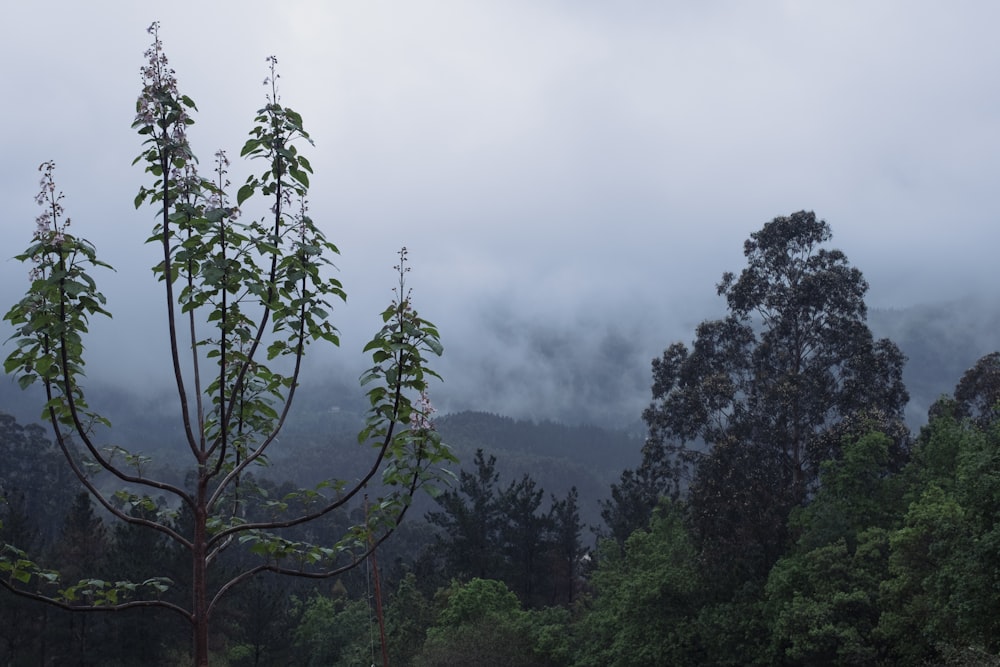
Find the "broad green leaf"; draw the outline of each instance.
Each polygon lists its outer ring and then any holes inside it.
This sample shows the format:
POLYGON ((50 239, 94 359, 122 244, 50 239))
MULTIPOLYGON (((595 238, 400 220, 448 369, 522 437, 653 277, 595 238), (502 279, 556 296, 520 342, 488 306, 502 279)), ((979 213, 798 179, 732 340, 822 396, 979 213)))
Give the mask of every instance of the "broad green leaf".
POLYGON ((255 189, 254 185, 248 183, 241 186, 238 192, 237 197, 237 206, 241 205, 248 199, 253 195, 255 189))

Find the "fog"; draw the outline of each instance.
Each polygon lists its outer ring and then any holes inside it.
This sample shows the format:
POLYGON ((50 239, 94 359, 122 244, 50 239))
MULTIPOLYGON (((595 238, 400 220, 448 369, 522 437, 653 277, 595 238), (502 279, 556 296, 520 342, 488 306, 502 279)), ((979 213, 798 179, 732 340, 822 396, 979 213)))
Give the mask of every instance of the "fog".
MULTIPOLYGON (((742 268, 742 241, 773 217, 809 208, 832 225, 835 241, 872 284, 868 303, 876 309, 898 309, 968 297, 996 302, 1000 266, 994 258, 1000 235, 995 179, 1000 165, 1000 89, 991 84, 1000 63, 1000 6, 984 1, 951 6, 928 2, 758 3, 637 3, 626 7, 593 2, 217 3, 175 2, 153 14, 145 4, 64 1, 8 7, 9 34, 0 46, 7 69, 0 186, 5 208, 0 233, 0 303, 11 304, 25 289, 27 268, 9 259, 27 245, 34 224, 39 162, 52 158, 75 233, 92 239, 118 273, 98 276, 115 321, 95 323, 89 344, 89 377, 149 392, 167 381, 161 297, 150 270, 157 249, 143 245, 154 211, 133 209, 132 198, 146 178, 131 162, 141 143, 130 128, 149 23, 156 18, 181 86, 200 106, 191 139, 205 162, 219 146, 235 157, 264 98, 265 56, 278 55, 282 101, 300 112, 317 145, 305 151, 315 169, 310 212, 343 253, 336 263, 350 300, 333 315, 344 336, 342 350, 318 352, 312 373, 357 376, 363 365, 360 350, 392 295, 394 252, 404 244, 410 249, 414 298, 420 313, 440 326, 446 350, 434 399, 445 410, 475 408, 522 417, 625 422, 648 402, 648 361, 674 340, 690 340, 697 322, 724 313, 713 288, 723 272, 742 268)), ((238 184, 255 165, 237 164, 231 178, 238 184)))

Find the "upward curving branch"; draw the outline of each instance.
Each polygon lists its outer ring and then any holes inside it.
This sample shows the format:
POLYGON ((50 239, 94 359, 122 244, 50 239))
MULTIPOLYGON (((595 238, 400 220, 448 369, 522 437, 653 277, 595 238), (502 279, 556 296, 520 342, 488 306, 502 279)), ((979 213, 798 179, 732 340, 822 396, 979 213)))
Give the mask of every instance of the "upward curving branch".
POLYGON ((141 582, 86 580, 68 586, 57 573, 38 566, 13 545, 1 545, 0 570, 8 575, 2 586, 18 594, 78 612, 151 606, 171 609, 191 622, 195 664, 207 665, 210 613, 230 589, 262 572, 314 578, 330 577, 355 566, 395 531, 416 493, 442 476, 441 466, 455 460, 429 422, 428 380, 439 376, 427 367, 428 357, 443 353, 437 328, 415 312, 407 285, 407 250, 400 250, 394 299, 382 314, 382 327, 365 349, 373 363, 363 377, 371 409, 358 443, 371 449, 371 463, 356 484, 329 483, 337 492, 327 497, 318 490, 301 490, 298 495, 311 501, 289 516, 254 516, 246 510, 258 493, 249 471, 266 459, 289 415, 310 343, 340 344, 337 329, 329 322, 332 301, 347 298, 339 281, 328 275, 336 249, 308 215, 307 198, 312 168, 297 146, 312 143, 299 114, 279 101, 277 59, 270 57, 267 102, 258 112, 240 156, 261 161, 267 166, 238 188, 235 207, 229 202, 228 158, 217 152, 214 179, 201 178, 186 132, 198 107, 179 91, 154 22, 133 126, 145 141, 137 160, 154 181, 140 189, 134 204, 158 207, 149 241, 161 247, 162 257, 153 270, 164 289, 169 352, 183 433, 182 449, 190 455, 189 481, 183 487, 155 479, 144 471, 145 459, 115 446, 109 454, 101 449, 99 427, 110 428, 110 421, 90 409, 79 381, 84 369, 83 339, 91 315, 109 315, 90 269, 110 267, 99 260, 92 245, 69 234, 49 162, 42 165, 41 215, 31 245, 18 259, 32 264, 30 291, 5 316, 16 328, 17 349, 5 359, 5 372, 17 374, 22 387, 40 380, 46 391, 45 413, 71 469, 102 506, 122 521, 161 533, 188 552, 191 562, 191 595, 185 604, 159 598, 172 584, 160 577, 141 582), (349 528, 337 543, 320 545, 293 541, 283 531, 344 509, 377 484, 381 495, 363 522, 349 528), (217 586, 207 574, 221 552, 239 545, 260 559, 217 586), (154 507, 151 491, 171 496, 174 508, 134 517, 130 507, 154 507), (112 496, 105 494, 90 468, 111 475, 126 486, 112 496), (259 202, 269 213, 248 221, 243 209, 259 202))

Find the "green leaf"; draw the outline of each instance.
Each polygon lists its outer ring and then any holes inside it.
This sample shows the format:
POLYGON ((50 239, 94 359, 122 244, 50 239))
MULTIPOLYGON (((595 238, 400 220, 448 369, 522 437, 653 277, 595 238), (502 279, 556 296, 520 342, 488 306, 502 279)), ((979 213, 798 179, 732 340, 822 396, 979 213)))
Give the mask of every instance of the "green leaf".
POLYGON ((424 342, 431 351, 438 356, 442 355, 444 350, 442 344, 435 338, 427 338, 424 342))
POLYGON ((237 197, 237 206, 242 205, 242 203, 248 199, 254 194, 255 188, 253 184, 248 183, 241 186, 238 192, 237 197))
POLYGON ((302 170, 294 168, 291 168, 289 171, 292 177, 304 186, 308 188, 309 186, 309 180, 308 176, 306 172, 302 170))

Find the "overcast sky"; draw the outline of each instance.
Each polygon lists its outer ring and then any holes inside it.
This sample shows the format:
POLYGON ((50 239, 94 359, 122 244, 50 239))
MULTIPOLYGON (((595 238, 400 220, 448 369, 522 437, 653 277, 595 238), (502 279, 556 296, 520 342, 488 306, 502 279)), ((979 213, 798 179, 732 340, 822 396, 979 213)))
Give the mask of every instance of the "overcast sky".
MULTIPOLYGON (((573 369, 560 369, 552 385, 516 386, 534 371, 546 345, 635 357, 643 364, 675 339, 691 340, 696 322, 722 313, 713 288, 723 272, 741 270, 743 240, 773 217, 808 208, 832 224, 835 243, 869 279, 869 305, 892 308, 998 289, 1000 138, 1000 3, 983 2, 865 1, 652 2, 526 1, 188 2, 152 3, 58 0, 5 6, 3 121, 0 127, 0 194, 5 205, 0 231, 0 294, 5 309, 26 286, 26 268, 8 259, 26 245, 34 224, 39 162, 52 159, 75 233, 89 237, 119 273, 101 280, 120 328, 99 327, 92 349, 119 354, 122 366, 141 376, 156 364, 125 331, 154 339, 159 293, 149 271, 156 250, 143 246, 153 210, 134 211, 131 201, 145 176, 131 162, 141 144, 131 128, 148 23, 156 19, 181 87, 200 106, 191 140, 205 163, 218 147, 236 157, 265 94, 266 55, 278 56, 283 102, 300 112, 317 145, 306 152, 314 167, 311 213, 343 253, 337 263, 350 298, 337 317, 351 357, 374 328, 391 288, 396 248, 410 247, 413 285, 419 311, 440 325, 445 340, 450 407, 472 406, 481 369, 519 398, 562 393, 572 402, 573 369)), ((648 387, 648 366, 622 386, 648 387)), ((503 412, 512 399, 479 407, 503 412)))

